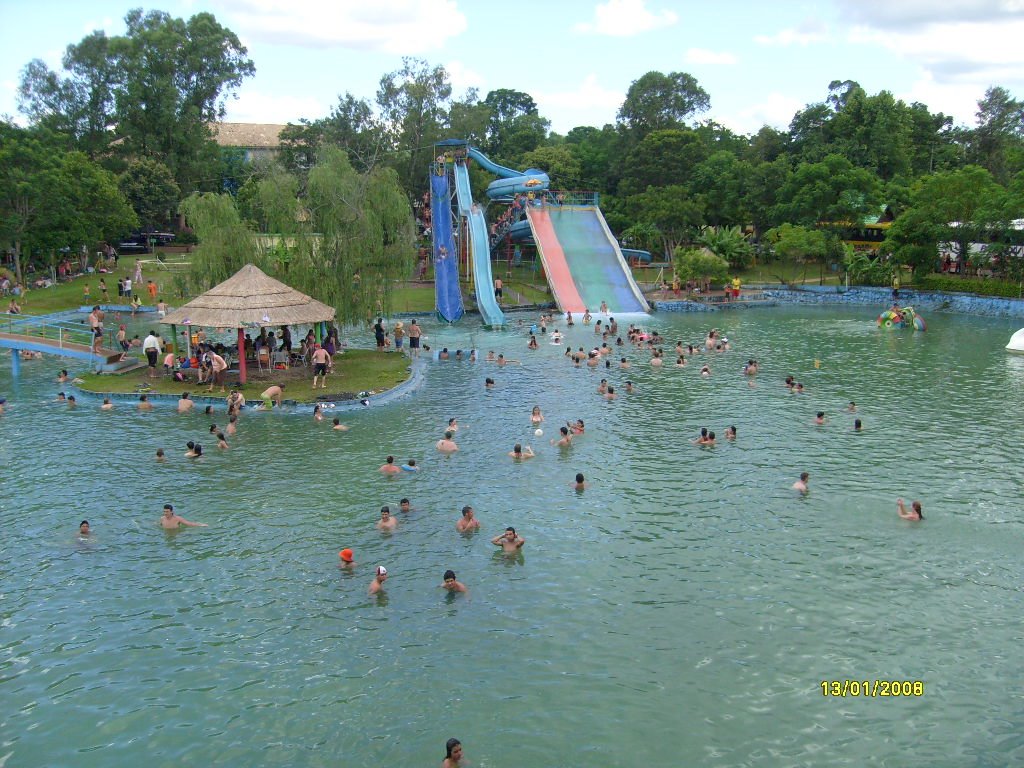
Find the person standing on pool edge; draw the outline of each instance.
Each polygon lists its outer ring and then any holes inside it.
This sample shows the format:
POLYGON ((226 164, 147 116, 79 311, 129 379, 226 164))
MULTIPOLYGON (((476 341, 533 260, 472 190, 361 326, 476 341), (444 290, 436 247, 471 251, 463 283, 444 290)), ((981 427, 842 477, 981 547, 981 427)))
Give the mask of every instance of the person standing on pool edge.
POLYGON ((418 357, 422 332, 415 319, 412 319, 408 333, 410 353, 412 357, 418 357))
POLYGON ((141 346, 146 356, 149 368, 149 377, 152 378, 156 377, 156 368, 158 356, 161 351, 161 343, 159 335, 155 334, 151 329, 141 346))

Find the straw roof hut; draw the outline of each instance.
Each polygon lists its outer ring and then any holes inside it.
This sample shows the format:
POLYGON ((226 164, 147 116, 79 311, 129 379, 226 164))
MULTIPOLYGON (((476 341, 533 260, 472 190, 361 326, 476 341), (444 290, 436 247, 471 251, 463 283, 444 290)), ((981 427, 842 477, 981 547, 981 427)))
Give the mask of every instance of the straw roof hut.
MULTIPOLYGON (((336 310, 268 276, 252 264, 247 264, 231 277, 190 302, 167 314, 160 322, 172 326, 172 338, 177 335, 176 325, 199 326, 223 329, 238 329, 238 349, 244 350, 246 328, 314 324, 334 320, 336 310)), ((245 355, 239 357, 239 371, 241 382, 245 383, 247 377, 245 355)))
POLYGON ((228 279, 176 310, 170 312, 160 321, 164 324, 201 326, 224 329, 307 324, 333 320, 336 310, 268 276, 252 264, 248 264, 228 279))

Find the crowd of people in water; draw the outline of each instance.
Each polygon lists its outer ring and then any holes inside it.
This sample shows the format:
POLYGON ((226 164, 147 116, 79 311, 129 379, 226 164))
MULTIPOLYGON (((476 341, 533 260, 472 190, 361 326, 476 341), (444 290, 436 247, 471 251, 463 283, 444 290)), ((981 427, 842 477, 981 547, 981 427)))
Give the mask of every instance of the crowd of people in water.
MULTIPOLYGON (((567 331, 560 331, 554 315, 544 313, 534 322, 519 321, 517 331, 527 337, 526 351, 539 349, 540 338, 547 338, 550 344, 565 345, 564 358, 573 368, 616 370, 619 379, 634 365, 667 366, 666 360, 674 356, 676 369, 699 364, 701 378, 712 377, 712 367, 727 370, 731 341, 712 327, 700 342, 667 341, 658 331, 631 324, 623 331, 608 312, 595 321, 589 310, 580 317, 582 326, 593 326, 593 342, 581 343, 572 312, 562 317, 567 331), (566 343, 570 333, 577 344, 566 343)), ((223 407, 203 406, 203 415, 216 419, 218 411, 226 413, 226 422, 211 422, 208 432, 218 451, 228 451, 244 410, 253 408, 239 391, 232 388, 225 398, 223 407)), ((382 535, 392 535, 415 510, 409 498, 403 496, 395 514, 389 505, 382 506, 374 528, 382 535)), ((564 452, 588 432, 583 418, 571 418, 560 424, 548 443, 564 452)), ((526 539, 511 525, 488 540, 508 557, 521 558, 526 539)), ((433 446, 442 456, 458 453, 459 417, 450 417, 433 446)), ((207 526, 183 518, 169 502, 156 522, 163 530, 207 526)), ((453 527, 461 535, 472 536, 482 528, 472 505, 464 505, 453 527)), ((421 470, 415 457, 400 464, 389 454, 377 472, 391 478, 421 470)), ((390 574, 386 564, 373 565, 367 595, 383 599, 390 574)), ((470 589, 451 568, 444 570, 439 588, 453 595, 468 595, 470 589)), ((924 521, 921 501, 913 500, 908 506, 902 498, 896 500, 897 516, 908 521, 924 521)), ((445 347, 437 353, 437 362, 452 361, 478 362, 476 349, 450 351, 445 347)), ((263 409, 282 405, 285 384, 272 385, 260 395, 263 409)), ((542 438, 547 420, 539 405, 534 405, 526 417, 535 437, 542 438)), ((348 545, 339 552, 339 568, 350 574, 360 570, 354 547, 348 545)), ((462 764, 462 742, 449 738, 443 766, 450 768, 462 764)), ((537 456, 532 446, 516 442, 506 454, 513 462, 525 462, 537 456)), ((503 352, 489 351, 479 362, 500 367, 523 364, 525 360, 507 358, 503 352)), ((715 431, 703 426, 692 444, 709 450, 720 443, 715 431)), ((750 358, 734 369, 752 385, 761 368, 757 360, 750 358)), ((607 377, 599 380, 595 394, 612 403, 620 394, 607 377)), ((176 412, 190 415, 198 410, 189 390, 177 399, 176 412)), ((206 454, 199 440, 189 440, 182 455, 189 460, 202 460, 206 454)), ((810 474, 804 470, 790 487, 800 495, 808 495, 810 474)), ((804 385, 790 375, 781 384, 796 397, 804 394, 804 385)), ((576 492, 584 492, 590 485, 581 471, 567 484, 576 492)), ((724 427, 722 439, 729 444, 740 439, 737 425, 729 424, 724 427)), ((419 354, 421 331, 413 320, 414 334, 402 334, 417 342, 410 346, 410 354, 419 354)), ((75 396, 60 391, 56 399, 71 409, 79 406, 75 396)), ((324 410, 334 406, 320 403, 314 407, 312 419, 318 423, 325 420, 324 410)), ((80 521, 78 537, 86 539, 93 535, 89 520, 80 521)), ((826 412, 817 410, 811 424, 824 427, 829 421, 826 412)), ((638 391, 632 379, 625 378, 621 394, 633 395, 638 391)), ((144 393, 135 407, 141 411, 153 410, 153 404, 144 393)), ((344 433, 349 427, 334 417, 331 428, 344 433)), ((381 346, 382 320, 374 328, 378 350, 381 346)), ((69 381, 68 371, 62 368, 56 380, 59 385, 69 381)), ((155 460, 161 462, 169 460, 163 448, 156 449, 155 460)), ((112 410, 115 404, 105 397, 99 410, 112 410)), ((851 400, 845 410, 850 415, 857 414, 857 404, 851 400)), ((853 432, 863 431, 861 418, 853 418, 853 432)), ((486 377, 485 389, 496 387, 494 377, 486 377)), ((214 375, 210 388, 224 380, 214 375)), ((7 401, 0 397, 0 415, 7 401)), ((314 375, 327 376, 325 370, 314 375)))

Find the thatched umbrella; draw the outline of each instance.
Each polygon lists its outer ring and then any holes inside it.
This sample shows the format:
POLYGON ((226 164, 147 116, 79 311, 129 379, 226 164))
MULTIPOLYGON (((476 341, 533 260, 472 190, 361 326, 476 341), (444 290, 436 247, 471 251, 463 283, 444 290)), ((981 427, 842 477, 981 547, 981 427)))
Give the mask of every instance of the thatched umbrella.
POLYGON ((268 276, 252 264, 247 264, 231 277, 183 306, 169 313, 159 322, 172 325, 172 333, 176 339, 176 324, 195 325, 221 329, 238 328, 239 364, 240 381, 246 383, 245 348, 245 329, 287 325, 316 324, 334 319, 336 310, 268 276))

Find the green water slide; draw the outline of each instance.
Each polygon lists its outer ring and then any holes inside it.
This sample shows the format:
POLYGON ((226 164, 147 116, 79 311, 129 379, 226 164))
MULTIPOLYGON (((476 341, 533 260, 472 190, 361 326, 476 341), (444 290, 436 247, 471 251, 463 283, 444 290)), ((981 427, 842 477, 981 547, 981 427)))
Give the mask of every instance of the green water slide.
POLYGON ((528 212, 532 228, 556 296, 570 297, 566 306, 559 306, 562 311, 581 311, 585 308, 595 312, 604 302, 612 313, 648 313, 650 308, 638 287, 613 235, 597 206, 548 205, 542 210, 532 209, 528 212), (576 295, 583 306, 577 306, 576 295), (558 269, 563 262, 565 269, 558 269))

